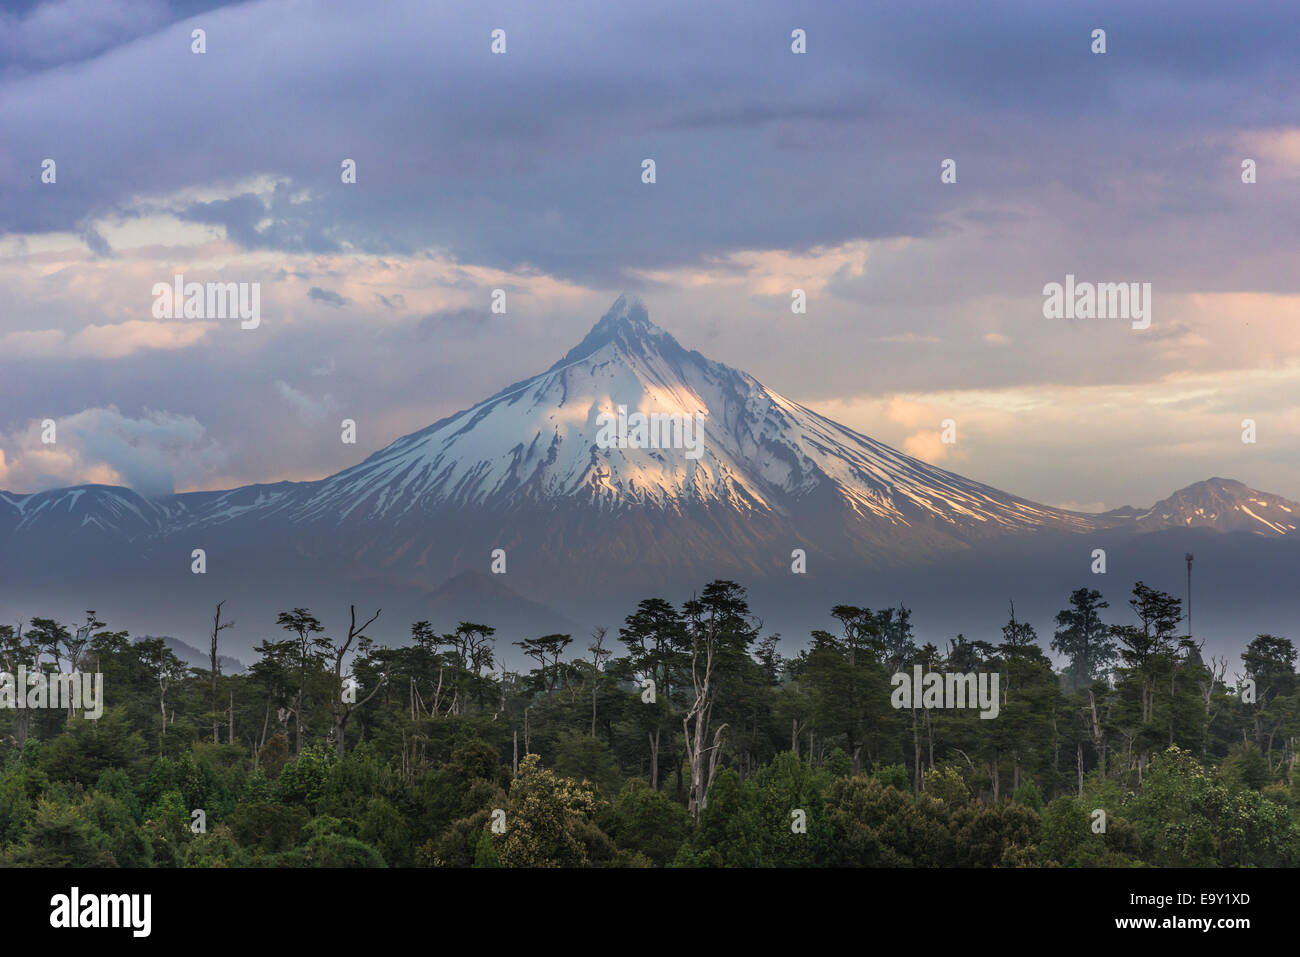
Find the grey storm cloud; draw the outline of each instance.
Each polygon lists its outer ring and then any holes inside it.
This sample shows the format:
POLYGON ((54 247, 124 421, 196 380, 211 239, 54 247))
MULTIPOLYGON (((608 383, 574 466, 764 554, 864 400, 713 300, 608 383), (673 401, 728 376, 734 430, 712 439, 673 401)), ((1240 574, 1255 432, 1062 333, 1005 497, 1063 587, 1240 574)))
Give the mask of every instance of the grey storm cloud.
POLYGON ((276 189, 269 204, 254 194, 245 194, 228 199, 194 204, 176 214, 181 219, 224 227, 227 237, 247 249, 274 249, 284 252, 335 252, 340 244, 329 236, 330 226, 312 220, 301 205, 291 205, 287 197, 288 189, 281 184, 276 189))
POLYGON ((225 5, 225 0, 71 0, 8 0, 5 10, 0 10, 0 71, 11 72, 82 61, 154 32, 179 20, 225 5))
POLYGON ((174 18, 165 0, 60 0, 59 2, 11 4, 8 10, 0 11, 0 61, 7 65, 42 66, 84 59, 153 31, 174 18))
MULTIPOLYGON (((0 89, 0 173, 17 186, 0 212, 0 230, 66 229, 90 216, 128 212, 133 197, 262 172, 286 178, 268 201, 247 195, 191 205, 182 217, 223 227, 232 240, 249 249, 402 253, 436 245, 467 261, 503 268, 533 265, 576 280, 621 286, 627 270, 689 264, 737 248, 803 249, 853 239, 936 235, 966 193, 937 187, 939 159, 958 156, 962 177, 996 204, 1067 184, 1054 200, 1062 218, 1114 199, 1107 184, 1117 164, 1159 164, 1165 184, 1139 209, 1109 211, 1151 232, 1178 216, 1167 183, 1217 177, 1194 148, 1202 136, 1292 121, 1297 82, 1291 39, 1300 27, 1300 6, 1271 5, 1258 17, 1210 3, 1101 3, 1083 11, 1025 1, 989 8, 957 2, 889 8, 815 2, 795 12, 777 4, 576 4, 543 19, 524 1, 498 5, 489 19, 472 5, 446 8, 395 2, 382 17, 361 6, 320 3, 289 19, 275 3, 218 8, 121 41, 78 66, 11 77, 0 89), (58 156, 63 170, 57 196, 41 191, 33 150, 58 156), (1088 31, 1099 23, 1108 28, 1110 53, 1089 54, 1088 31), (791 25, 807 29, 809 53, 797 57, 788 51, 791 25), (507 55, 488 53, 488 32, 499 25, 509 34, 507 55), (210 52, 191 54, 188 30, 205 28, 210 52), (657 160, 658 183, 647 187, 638 177, 645 156, 657 160), (339 182, 343 159, 357 161, 358 184, 339 182), (291 192, 309 186, 311 201, 291 203, 291 192)), ((1281 210, 1261 215, 1261 243, 1289 226, 1281 210)))
POLYGON ((349 299, 335 292, 318 287, 311 287, 308 292, 308 299, 329 305, 340 307, 350 304, 349 299))
POLYGON ((88 225, 82 229, 81 234, 82 241, 86 243, 87 247, 98 257, 104 258, 112 255, 112 248, 105 238, 92 226, 88 225))
POLYGON ((491 317, 487 309, 468 307, 443 310, 422 317, 416 328, 416 339, 427 340, 438 337, 447 326, 466 328, 472 328, 486 321, 491 317))

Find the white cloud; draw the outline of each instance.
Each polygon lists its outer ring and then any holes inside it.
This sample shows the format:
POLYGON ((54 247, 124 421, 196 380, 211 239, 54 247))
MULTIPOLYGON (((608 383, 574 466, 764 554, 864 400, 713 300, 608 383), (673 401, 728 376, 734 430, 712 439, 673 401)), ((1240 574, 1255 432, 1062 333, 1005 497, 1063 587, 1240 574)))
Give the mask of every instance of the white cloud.
POLYGON ((327 394, 318 398, 293 387, 283 380, 276 380, 275 384, 279 394, 297 410, 303 422, 310 425, 320 424, 336 405, 332 397, 327 394))
POLYGON ((0 434, 0 479, 9 490, 23 492, 88 483, 126 485, 145 495, 169 494, 178 485, 191 484, 212 472, 224 459, 224 452, 194 417, 162 411, 145 410, 141 416, 133 419, 113 406, 87 409, 69 416, 55 417, 55 443, 42 444, 42 424, 38 421, 8 434, 0 434))
POLYGON ((81 358, 119 358, 142 351, 182 349, 202 342, 215 327, 215 323, 192 321, 167 323, 133 320, 115 324, 91 324, 70 334, 58 329, 18 331, 0 335, 0 354, 9 359, 52 358, 76 359, 81 358))

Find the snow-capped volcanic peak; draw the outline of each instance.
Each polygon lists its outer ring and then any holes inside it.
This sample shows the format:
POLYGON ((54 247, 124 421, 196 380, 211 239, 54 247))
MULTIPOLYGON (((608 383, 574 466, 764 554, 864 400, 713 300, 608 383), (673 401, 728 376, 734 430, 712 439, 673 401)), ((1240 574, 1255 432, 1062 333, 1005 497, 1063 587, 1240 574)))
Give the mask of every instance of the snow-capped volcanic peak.
POLYGON ((399 440, 355 466, 316 484, 290 506, 293 520, 390 519, 446 506, 509 509, 550 501, 578 501, 604 508, 646 506, 677 511, 691 505, 724 506, 746 513, 756 511, 786 515, 802 500, 834 503, 858 515, 906 525, 917 519, 996 530, 1048 526, 1091 528, 1088 518, 1030 503, 916 460, 829 420, 763 386, 751 376, 684 349, 672 336, 651 322, 645 306, 635 297, 622 296, 579 344, 544 373, 511 386, 483 402, 399 440))
MULTIPOLYGON (((727 482, 716 458, 687 459, 687 449, 608 445, 609 427, 602 428, 602 416, 617 423, 621 406, 626 418, 654 414, 692 425, 710 418, 709 400, 688 382, 683 372, 700 357, 690 357, 669 334, 651 323, 644 307, 636 298, 621 297, 579 345, 546 372, 505 389, 485 401, 397 441, 356 466, 320 483, 319 491, 304 506, 307 511, 330 509, 341 493, 350 499, 343 514, 360 507, 384 516, 443 504, 505 506, 531 500, 582 496, 613 505, 627 500, 664 504, 689 494, 713 494, 727 482)), ((715 443, 706 436, 700 444, 707 448, 715 443)))

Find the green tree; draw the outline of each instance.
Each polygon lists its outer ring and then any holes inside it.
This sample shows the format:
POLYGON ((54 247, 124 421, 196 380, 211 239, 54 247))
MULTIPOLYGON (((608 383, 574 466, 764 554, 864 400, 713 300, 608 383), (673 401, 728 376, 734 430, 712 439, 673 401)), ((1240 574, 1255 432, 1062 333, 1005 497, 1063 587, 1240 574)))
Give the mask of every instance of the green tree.
POLYGON ((1117 660, 1117 646, 1110 636, 1111 628, 1101 621, 1100 610, 1110 607, 1097 589, 1079 588, 1072 592, 1069 599, 1070 607, 1056 614, 1056 630, 1050 648, 1070 658, 1067 670, 1067 690, 1075 691, 1107 676, 1117 660))
POLYGON ((297 674, 297 691, 292 707, 295 723, 295 754, 301 754, 304 744, 304 708, 309 674, 319 669, 330 646, 329 640, 319 636, 325 631, 320 621, 305 608, 296 608, 289 612, 281 612, 276 621, 283 629, 292 633, 292 648, 297 674))
POLYGON ((599 815, 598 823, 619 849, 641 854, 657 865, 664 866, 674 859, 686 836, 690 818, 683 807, 638 779, 631 779, 624 787, 612 804, 599 815))
POLYGON ((520 762, 519 777, 512 783, 507 800, 504 834, 493 836, 499 862, 506 867, 564 867, 583 866, 589 862, 588 824, 592 822, 598 808, 598 801, 590 786, 562 777, 540 766, 538 755, 528 755, 520 762))

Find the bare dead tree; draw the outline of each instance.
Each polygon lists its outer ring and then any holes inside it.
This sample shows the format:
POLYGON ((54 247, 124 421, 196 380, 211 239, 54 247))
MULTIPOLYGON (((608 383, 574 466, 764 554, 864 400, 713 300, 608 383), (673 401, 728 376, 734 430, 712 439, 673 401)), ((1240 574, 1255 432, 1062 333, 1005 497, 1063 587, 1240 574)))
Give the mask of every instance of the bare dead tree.
POLYGON ((354 681, 352 673, 343 674, 345 659, 354 642, 365 637, 364 632, 379 616, 381 610, 377 610, 373 616, 358 628, 356 621, 355 605, 350 607, 350 623, 346 639, 332 648, 334 662, 335 694, 331 702, 331 710, 334 720, 335 747, 337 756, 343 757, 345 749, 345 727, 352 713, 369 702, 383 688, 388 676, 383 674, 370 692, 361 702, 348 701, 343 684, 354 681))
POLYGON ((1106 775, 1107 759, 1107 748, 1105 738, 1105 730, 1103 720, 1099 718, 1096 699, 1093 689, 1089 687, 1088 692, 1089 706, 1088 715, 1090 719, 1090 727, 1094 746, 1098 753, 1100 770, 1102 775, 1106 775))
POLYGON ((706 744, 710 729, 713 700, 711 693, 717 632, 716 615, 711 615, 703 630, 703 637, 697 634, 693 640, 691 671, 694 695, 693 702, 683 718, 684 737, 691 778, 688 795, 688 809, 695 818, 707 805, 707 796, 715 777, 723 733, 728 726, 725 722, 713 730, 712 744, 706 744), (703 674, 700 669, 701 651, 703 655, 703 674))
POLYGON ((592 713, 591 736, 596 738, 597 722, 597 694, 599 686, 599 677, 604 661, 611 656, 612 652, 604 648, 603 643, 608 629, 604 627, 596 626, 591 633, 593 643, 587 648, 592 655, 592 713))
POLYGON ((219 670, 218 643, 220 631, 233 627, 235 621, 221 622, 222 607, 225 601, 223 600, 216 605, 210 641, 210 664, 211 686, 212 722, 212 738, 214 743, 219 743, 219 711, 217 701, 217 689, 219 670))
POLYGON ((800 725, 798 717, 792 717, 791 751, 798 757, 800 752, 798 741, 804 730, 808 728, 810 721, 800 725))
MULTIPOLYGON (((62 655, 67 658, 69 664, 68 671, 73 674, 81 671, 92 635, 96 629, 104 627, 106 623, 98 619, 95 611, 89 609, 86 613, 86 621, 76 627, 72 633, 65 633, 62 642, 62 655)), ((73 716, 75 709, 69 697, 67 705, 67 712, 69 719, 73 716)), ((54 650, 57 665, 60 649, 56 646, 54 650)))

